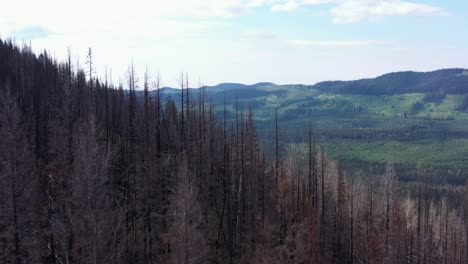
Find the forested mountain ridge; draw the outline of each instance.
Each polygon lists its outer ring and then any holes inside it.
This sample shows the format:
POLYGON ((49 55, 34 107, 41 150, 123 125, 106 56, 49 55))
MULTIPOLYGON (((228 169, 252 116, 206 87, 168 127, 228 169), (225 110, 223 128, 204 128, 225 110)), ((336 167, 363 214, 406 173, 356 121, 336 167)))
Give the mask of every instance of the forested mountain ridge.
MULTIPOLYGON (((448 94, 453 94, 468 93, 468 69, 456 68, 452 69, 443 69, 430 72, 419 72, 409 71, 388 73, 377 77, 350 81, 325 81, 312 85, 297 84, 312 89, 316 89, 325 92, 351 94, 384 95, 394 94, 415 93, 423 92, 424 93, 437 92, 441 91, 448 94)), ((222 91, 249 88, 256 88, 268 86, 283 86, 287 87, 293 85, 277 85, 267 82, 260 82, 252 85, 248 85, 237 83, 223 83, 212 86, 202 86, 213 93, 222 91)))
POLYGON ((322 82, 315 85, 316 88, 322 91, 337 93, 350 94, 385 95, 411 93, 432 93, 441 91, 448 94, 459 94, 468 93, 468 70, 462 69, 444 69, 430 72, 411 72, 413 71, 391 73, 380 76, 376 78, 351 81, 322 82))
POLYGON ((466 263, 468 259, 468 187, 459 187, 455 196, 436 197, 433 193, 439 186, 434 186, 427 180, 432 172, 421 165, 413 173, 420 179, 411 186, 404 186, 399 183, 393 164, 388 163, 384 172, 375 171, 352 178, 344 169, 341 162, 328 159, 321 146, 316 143, 310 126, 305 132, 307 154, 292 155, 279 145, 281 125, 278 111, 269 127, 275 136, 274 158, 268 158, 260 146, 253 111, 237 103, 230 119, 227 105, 222 105, 220 115, 202 89, 193 94, 185 77, 182 81, 183 86, 176 101, 162 98, 157 79, 144 72, 140 82, 131 64, 124 83, 114 87, 110 82, 93 75, 92 63, 87 64, 88 73, 70 60, 59 62, 46 53, 35 55, 28 46, 20 47, 9 41, 0 41, 0 263, 266 263, 466 263), (143 88, 143 92, 136 92, 137 86, 143 88))

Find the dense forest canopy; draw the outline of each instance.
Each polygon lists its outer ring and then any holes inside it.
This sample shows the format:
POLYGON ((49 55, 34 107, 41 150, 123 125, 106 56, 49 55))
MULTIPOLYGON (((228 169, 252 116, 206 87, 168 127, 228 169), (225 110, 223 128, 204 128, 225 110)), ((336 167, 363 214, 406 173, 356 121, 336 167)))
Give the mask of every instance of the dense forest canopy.
POLYGON ((298 154, 281 147, 282 125, 277 107, 271 112, 272 120, 270 128, 274 136, 272 157, 266 156, 260 145, 253 113, 248 107, 235 103, 229 119, 227 104, 215 107, 207 89, 191 90, 186 75, 182 74, 177 97, 162 98, 158 77, 145 73, 139 77, 131 64, 125 82, 116 86, 94 75, 91 52, 86 65, 81 68, 69 59, 61 63, 45 52, 36 56, 27 45, 20 47, 10 41, 0 41, 0 263, 467 263, 468 256, 468 187, 457 186, 458 198, 456 202, 447 195, 437 198, 431 194, 436 187, 427 180, 432 172, 421 165, 412 172, 419 180, 410 186, 400 184, 394 165, 389 163, 382 172, 369 167, 366 173, 350 178, 340 161, 327 159, 322 146, 316 143, 312 127, 304 131, 305 151, 298 154))

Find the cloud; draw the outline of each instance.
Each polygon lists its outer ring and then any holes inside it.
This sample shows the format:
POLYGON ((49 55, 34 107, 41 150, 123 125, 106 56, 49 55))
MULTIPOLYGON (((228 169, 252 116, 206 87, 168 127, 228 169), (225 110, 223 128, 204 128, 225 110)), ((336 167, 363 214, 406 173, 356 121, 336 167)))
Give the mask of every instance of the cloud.
POLYGON ((297 9, 300 5, 297 1, 286 1, 288 2, 273 5, 271 9, 273 11, 292 11, 297 9))
POLYGON ((77 1, 45 0, 41 1, 25 0, 27 1, 6 1, 0 9, 0 38, 13 38, 17 41, 31 41, 34 50, 38 52, 46 49, 58 59, 66 58, 68 46, 72 51, 72 56, 83 63, 88 47, 93 48, 98 73, 103 76, 102 72, 106 65, 112 65, 114 76, 125 73, 128 63, 134 58, 137 67, 143 69, 146 64, 154 70, 164 66, 164 71, 170 72, 170 76, 184 68, 189 71, 194 71, 185 67, 196 57, 192 53, 197 52, 206 56, 211 54, 203 47, 215 37, 210 31, 220 31, 220 28, 230 28, 230 18, 244 14, 256 6, 265 4, 267 2, 256 0, 170 0, 141 0, 127 1, 119 0, 107 1, 83 0, 77 1))
POLYGON ((374 40, 319 40, 299 39, 292 40, 288 40, 285 42, 294 46, 305 47, 309 46, 322 47, 360 47, 365 46, 384 45, 388 45, 389 42, 374 40))
POLYGON ((303 6, 312 5, 317 5, 333 3, 338 3, 342 1, 336 0, 281 0, 279 1, 275 1, 271 8, 272 11, 285 11, 290 12, 288 11, 293 11, 303 6))
POLYGON ((388 16, 426 15, 444 15, 445 13, 440 7, 410 2, 395 0, 387 0, 383 1, 346 1, 331 9, 331 11, 334 17, 332 22, 339 24, 347 24, 361 21, 370 20, 381 19, 388 16))
POLYGON ((11 32, 11 36, 15 38, 27 40, 40 39, 46 38, 50 36, 51 32, 45 28, 41 26, 37 25, 33 25, 35 26, 31 26, 20 29, 16 31, 11 32))
POLYGON ((274 4, 271 8, 272 11, 293 11, 301 7, 319 5, 332 5, 331 9, 329 10, 333 17, 333 22, 337 24, 345 24, 380 19, 390 16, 424 15, 444 15, 447 13, 440 7, 431 5, 399 0, 285 0, 274 4))
POLYGON ((65 28, 97 27, 129 24, 136 27, 141 22, 152 22, 170 18, 227 18, 243 14, 254 8, 262 6, 269 2, 268 0, 172 0, 135 0, 131 1, 123 0, 102 0, 98 1, 92 0, 71 1, 51 0, 45 0, 39 1, 32 0, 28 1, 9 1, 1 6, 0 13, 0 33, 11 32, 29 26, 38 24, 47 28, 51 26, 65 28))
POLYGON ((41 27, 53 32, 104 31, 115 31, 117 27, 125 31, 146 31, 154 29, 160 30, 160 24, 167 24, 166 20, 179 20, 179 24, 185 24, 171 29, 175 31, 192 28, 194 24, 210 19, 225 20, 237 16, 250 13, 253 9, 266 7, 277 12, 291 11, 308 6, 326 6, 333 17, 333 23, 342 24, 379 19, 389 16, 422 15, 442 15, 446 13, 440 7, 414 2, 414 0, 169 0, 135 0, 131 1, 123 0, 103 0, 99 1, 91 0, 72 1, 52 0, 34 1, 9 1, 0 8, 0 35, 10 35, 25 28, 35 27, 41 27), (27 10, 23 6, 28 6, 27 10))
POLYGON ((273 40, 278 38, 278 36, 274 33, 261 29, 249 29, 251 30, 247 30, 241 34, 241 37, 245 39, 254 40, 273 40))

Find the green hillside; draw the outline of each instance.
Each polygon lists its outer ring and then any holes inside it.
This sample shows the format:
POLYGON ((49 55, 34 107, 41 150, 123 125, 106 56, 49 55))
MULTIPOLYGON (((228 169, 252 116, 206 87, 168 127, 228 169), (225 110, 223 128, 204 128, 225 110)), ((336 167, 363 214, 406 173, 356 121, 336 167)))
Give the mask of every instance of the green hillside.
MULTIPOLYGON (((277 85, 269 83, 260 83, 252 86, 236 84, 223 84, 211 87, 205 87, 204 92, 217 108, 218 113, 222 112, 224 100, 230 117, 233 118, 236 101, 240 110, 252 109, 257 122, 261 139, 266 142, 272 139, 272 126, 275 109, 278 108, 283 144, 304 144, 309 124, 311 124, 320 142, 324 145, 328 155, 349 160, 374 161, 382 162, 391 161, 398 163, 412 164, 421 163, 436 166, 454 166, 460 168, 468 167, 468 98, 468 71, 463 69, 450 69, 427 73, 405 72, 388 74, 374 79, 340 82, 323 82, 312 86, 302 85, 277 85)), ((164 93, 171 96, 177 103, 180 99, 178 91, 168 88, 164 93)), ((192 89, 192 96, 198 96, 198 90, 192 89)))

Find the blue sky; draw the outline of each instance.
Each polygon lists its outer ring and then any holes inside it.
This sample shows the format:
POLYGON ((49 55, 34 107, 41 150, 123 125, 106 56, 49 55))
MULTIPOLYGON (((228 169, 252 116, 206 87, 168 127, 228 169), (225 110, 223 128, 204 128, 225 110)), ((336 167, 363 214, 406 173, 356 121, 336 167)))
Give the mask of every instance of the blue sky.
POLYGON ((93 48, 98 73, 103 76, 106 68, 111 69, 114 81, 124 80, 129 63, 133 60, 138 71, 142 74, 147 66, 153 76, 160 72, 164 85, 175 86, 181 71, 188 72, 193 86, 201 84, 210 85, 223 82, 253 83, 263 81, 271 81, 279 84, 294 83, 310 84, 325 80, 344 80, 378 76, 383 73, 405 70, 427 71, 443 68, 461 67, 468 68, 468 1, 462 0, 178 0, 93 1, 89 0, 73 1, 45 0, 41 1, 19 1, 3 4, 0 13, 0 38, 13 38, 18 42, 31 42, 36 51, 46 49, 60 59, 65 57, 69 48, 78 62, 84 63, 87 47, 93 48))

